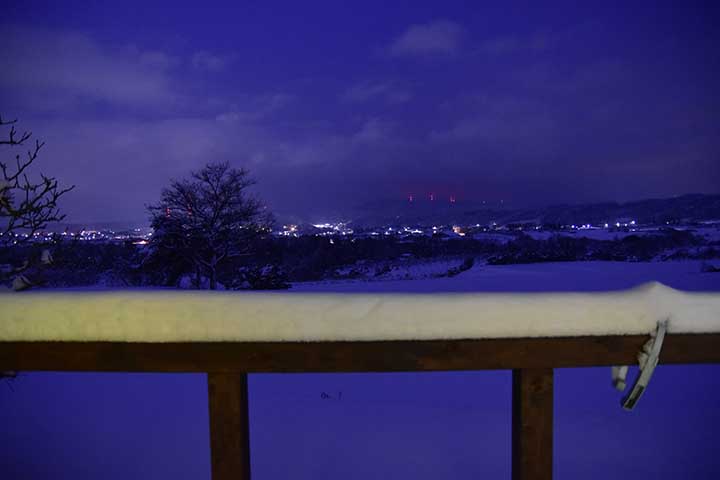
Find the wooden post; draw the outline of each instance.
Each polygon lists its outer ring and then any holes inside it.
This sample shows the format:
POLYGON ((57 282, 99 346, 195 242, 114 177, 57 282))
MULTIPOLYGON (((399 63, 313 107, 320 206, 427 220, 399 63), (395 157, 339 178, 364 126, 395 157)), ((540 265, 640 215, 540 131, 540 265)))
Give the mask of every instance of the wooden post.
POLYGON ((553 369, 544 368, 540 369, 513 369, 512 396, 512 480, 551 480, 553 463, 553 369))
POLYGON ((217 373, 208 373, 208 387, 210 426, 211 460, 212 480, 250 480, 250 451, 247 374, 217 373))

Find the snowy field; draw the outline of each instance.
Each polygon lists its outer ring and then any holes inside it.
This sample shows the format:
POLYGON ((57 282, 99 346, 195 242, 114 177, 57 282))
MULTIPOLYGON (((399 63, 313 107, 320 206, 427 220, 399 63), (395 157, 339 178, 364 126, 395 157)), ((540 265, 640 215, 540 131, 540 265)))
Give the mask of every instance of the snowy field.
POLYGON ((314 291, 319 292, 505 292, 582 291, 600 291, 628 289, 650 281, 656 281, 677 289, 692 291, 720 291, 720 274, 706 273, 701 272, 702 261, 670 261, 666 262, 588 262, 542 263, 514 265, 477 265, 455 277, 445 278, 419 278, 408 280, 373 281, 361 280, 351 280, 332 282, 309 282, 293 284, 292 292, 314 291))
MULTIPOLYGON (((251 375, 251 435, 254 479, 445 479, 510 478, 510 371, 407 374, 343 374, 251 375)), ((205 384, 203 375, 29 373, 9 385, 0 384, 0 479, 76 478, 81 479, 194 479, 209 478, 208 423, 205 384)), ((716 456, 715 436, 720 427, 720 366, 660 366, 638 408, 629 414, 619 407, 619 394, 611 388, 609 368, 556 370, 555 469, 557 479, 717 479, 720 475, 720 457, 716 456)), ((656 280, 678 289, 697 291, 720 291, 720 273, 701 273, 700 262, 631 263, 580 262, 576 263, 499 266, 478 265, 456 277, 412 280, 326 282, 294 285, 291 292, 348 292, 595 291, 623 289, 656 280)))

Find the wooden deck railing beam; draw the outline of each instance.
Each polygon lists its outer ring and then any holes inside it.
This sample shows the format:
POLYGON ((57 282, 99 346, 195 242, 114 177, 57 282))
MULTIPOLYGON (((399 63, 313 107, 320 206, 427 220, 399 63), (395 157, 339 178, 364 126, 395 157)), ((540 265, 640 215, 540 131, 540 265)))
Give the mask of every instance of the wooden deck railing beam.
POLYGON ((512 377, 512 480, 552 480, 553 466, 553 369, 514 369, 512 377))
POLYGON ((207 377, 210 427, 211 460, 212 480, 251 480, 248 396, 248 383, 246 374, 209 373, 207 377))
MULTIPOLYGON (((580 337, 456 340, 340 342, 278 342, 150 343, 96 342, 0 342, 0 370, 43 371, 189 372, 246 373, 429 371, 537 368, 553 368, 622 365, 634 365, 637 361, 637 354, 648 336, 594 336, 580 337)), ((720 334, 671 334, 666 337, 660 357, 662 364, 720 363, 720 334)))

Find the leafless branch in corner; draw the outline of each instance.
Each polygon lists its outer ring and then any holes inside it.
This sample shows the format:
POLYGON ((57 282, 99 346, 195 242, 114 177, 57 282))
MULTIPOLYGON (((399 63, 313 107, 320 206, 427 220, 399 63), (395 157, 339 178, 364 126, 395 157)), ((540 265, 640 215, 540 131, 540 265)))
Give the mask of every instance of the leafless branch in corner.
MULTIPOLYGON (((39 173, 39 179, 31 180, 29 172, 45 142, 37 140, 22 154, 16 154, 13 162, 0 161, 0 241, 0 246, 23 241, 27 237, 19 237, 14 234, 19 232, 28 233, 28 238, 46 227, 48 223, 62 221, 65 217, 58 208, 58 199, 73 189, 75 185, 65 188, 60 187, 56 178, 39 173)), ((0 127, 10 127, 7 137, 0 139, 0 144, 12 148, 20 148, 27 147, 31 140, 32 132, 26 131, 20 133, 15 127, 17 120, 4 121, 0 116, 0 127)))

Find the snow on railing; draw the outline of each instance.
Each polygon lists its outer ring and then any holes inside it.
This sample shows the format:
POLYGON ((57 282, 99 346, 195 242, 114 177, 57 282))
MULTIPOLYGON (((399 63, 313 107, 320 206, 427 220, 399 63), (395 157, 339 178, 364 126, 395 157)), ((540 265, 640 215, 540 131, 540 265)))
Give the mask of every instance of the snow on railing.
POLYGON ((615 335, 646 335, 655 330, 659 321, 668 320, 668 333, 720 333, 720 293, 693 293, 677 291, 658 283, 649 283, 631 290, 611 292, 580 293, 347 294, 329 293, 223 292, 160 290, 60 291, 45 290, 0 294, 0 341, 225 342, 421 340, 592 336, 615 335))

